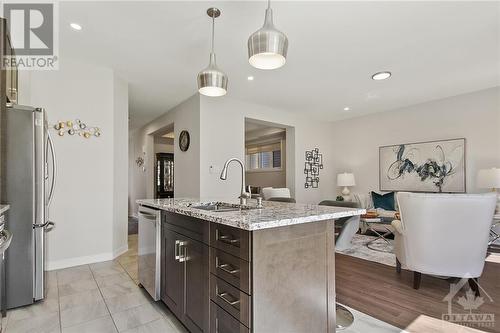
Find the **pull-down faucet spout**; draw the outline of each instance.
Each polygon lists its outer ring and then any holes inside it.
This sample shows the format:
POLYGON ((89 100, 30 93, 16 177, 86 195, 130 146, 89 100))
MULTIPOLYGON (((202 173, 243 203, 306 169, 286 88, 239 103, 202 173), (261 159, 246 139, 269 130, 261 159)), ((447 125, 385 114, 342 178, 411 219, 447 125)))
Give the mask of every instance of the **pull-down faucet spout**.
POLYGON ((241 193, 239 198, 240 200, 240 204, 242 205, 246 205, 247 201, 247 199, 251 197, 251 194, 248 192, 246 192, 245 181, 245 168, 244 164, 240 159, 236 158, 229 158, 225 163, 221 173, 220 178, 222 180, 226 180, 227 178, 227 173, 229 164, 234 161, 238 163, 240 165, 241 169, 241 193))

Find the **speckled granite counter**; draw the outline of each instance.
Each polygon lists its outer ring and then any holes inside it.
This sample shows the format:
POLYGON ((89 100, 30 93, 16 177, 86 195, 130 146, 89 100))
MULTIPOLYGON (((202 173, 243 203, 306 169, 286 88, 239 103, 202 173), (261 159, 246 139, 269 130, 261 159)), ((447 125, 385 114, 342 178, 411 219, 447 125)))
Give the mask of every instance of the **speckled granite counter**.
MULTIPOLYGON (((364 209, 312 205, 308 204, 299 204, 263 201, 264 209, 243 209, 238 211, 220 212, 208 211, 192 207, 210 203, 215 201, 195 199, 177 198, 175 199, 149 199, 137 200, 138 204, 152 207, 167 211, 197 218, 208 221, 222 224, 250 231, 313 222, 318 221, 331 220, 363 214, 366 213, 364 209)), ((256 200, 249 200, 248 206, 256 206, 256 200)), ((222 201, 226 203, 236 204, 238 202, 222 201)))
POLYGON ((10 205, 4 204, 0 204, 0 214, 2 214, 6 212, 8 209, 9 211, 10 205))

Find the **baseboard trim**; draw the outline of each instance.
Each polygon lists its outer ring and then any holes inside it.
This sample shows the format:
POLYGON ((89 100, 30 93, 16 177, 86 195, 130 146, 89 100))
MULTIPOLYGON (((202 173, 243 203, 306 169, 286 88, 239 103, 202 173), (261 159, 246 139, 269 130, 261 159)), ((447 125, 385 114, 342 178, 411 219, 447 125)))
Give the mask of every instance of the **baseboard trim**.
POLYGON ((96 255, 71 258, 53 261, 48 262, 45 269, 48 271, 56 270, 66 268, 83 265, 96 263, 100 262, 113 260, 124 253, 128 251, 128 244, 127 244, 115 250, 111 253, 105 253, 96 255))
POLYGON ((113 259, 118 257, 128 251, 128 244, 125 244, 125 245, 115 250, 114 249, 113 255, 113 259))

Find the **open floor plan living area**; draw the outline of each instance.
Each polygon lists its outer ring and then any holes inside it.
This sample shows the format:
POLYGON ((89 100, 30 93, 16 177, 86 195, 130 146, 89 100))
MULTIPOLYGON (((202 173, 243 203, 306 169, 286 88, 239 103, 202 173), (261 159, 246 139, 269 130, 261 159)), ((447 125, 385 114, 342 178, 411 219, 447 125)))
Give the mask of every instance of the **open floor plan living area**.
POLYGON ((0 2, 0 333, 500 333, 500 1, 444 1, 166 0, 144 1, 9 0, 0 2))

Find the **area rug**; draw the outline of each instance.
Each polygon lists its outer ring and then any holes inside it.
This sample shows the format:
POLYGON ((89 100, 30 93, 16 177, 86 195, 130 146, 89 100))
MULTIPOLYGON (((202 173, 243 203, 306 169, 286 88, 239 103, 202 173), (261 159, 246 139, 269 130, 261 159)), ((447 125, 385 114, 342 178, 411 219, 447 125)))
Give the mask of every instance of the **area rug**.
MULTIPOLYGON (((341 251, 336 249, 336 252, 342 254, 351 256, 370 261, 376 262, 390 266, 395 267, 396 259, 393 253, 377 251, 371 249, 366 246, 366 243, 373 239, 377 237, 367 235, 355 234, 351 242, 352 244, 351 248, 341 251)), ((372 248, 384 250, 388 248, 386 244, 383 240, 379 240, 372 244, 372 248)), ((393 242, 392 240, 389 241, 393 242)))

